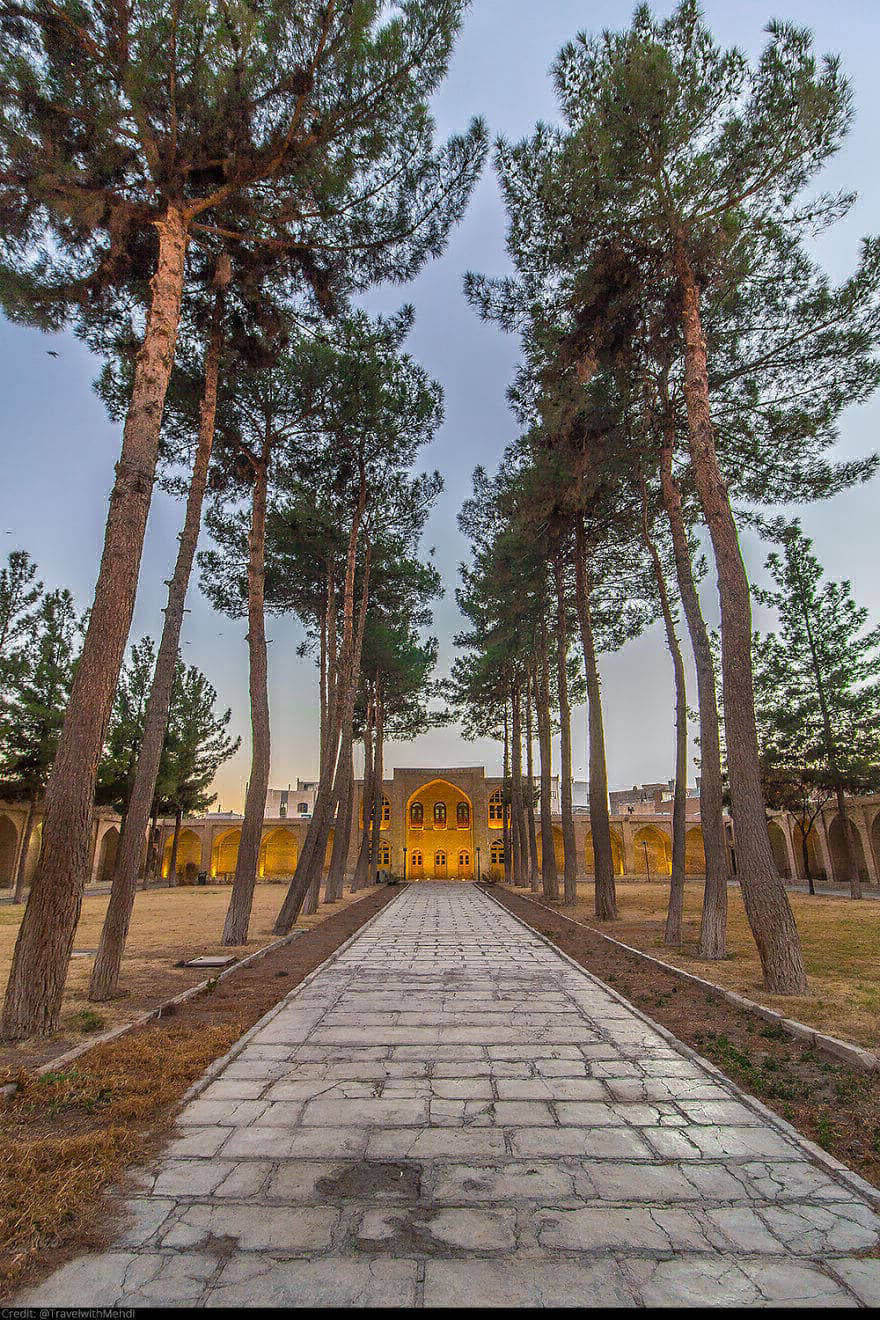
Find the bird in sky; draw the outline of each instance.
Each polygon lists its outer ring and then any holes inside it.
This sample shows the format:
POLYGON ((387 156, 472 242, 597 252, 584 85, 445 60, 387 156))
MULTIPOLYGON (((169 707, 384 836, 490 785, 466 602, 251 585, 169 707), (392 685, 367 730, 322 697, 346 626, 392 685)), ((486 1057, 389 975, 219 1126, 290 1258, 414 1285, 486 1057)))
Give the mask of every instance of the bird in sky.
POLYGON ((46 350, 47 354, 55 358, 59 357, 59 352, 52 350, 46 350))

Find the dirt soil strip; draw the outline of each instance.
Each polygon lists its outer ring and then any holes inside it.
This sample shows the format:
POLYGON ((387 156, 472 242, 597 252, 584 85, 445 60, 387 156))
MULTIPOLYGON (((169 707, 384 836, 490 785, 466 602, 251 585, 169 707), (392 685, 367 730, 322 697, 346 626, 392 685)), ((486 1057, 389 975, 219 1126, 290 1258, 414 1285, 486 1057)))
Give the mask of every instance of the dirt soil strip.
POLYGON ((548 939, 580 966, 610 985, 638 1008, 712 1063, 740 1087, 759 1099, 809 1139, 874 1185, 880 1188, 880 1075, 829 1060, 815 1049, 801 1045, 778 1026, 765 1024, 759 1017, 606 942, 601 936, 539 902, 493 886, 489 892, 508 910, 548 939))
POLYGON ((147 1161, 159 1150, 187 1090, 254 1025, 401 892, 401 887, 382 886, 280 947, 153 1020, 80 1056, 66 1069, 41 1075, 26 1070, 11 1075, 19 1086, 12 1098, 0 1107, 0 1295, 5 1296, 83 1251, 108 1245, 120 1231, 121 1195, 115 1188, 130 1167, 147 1161))

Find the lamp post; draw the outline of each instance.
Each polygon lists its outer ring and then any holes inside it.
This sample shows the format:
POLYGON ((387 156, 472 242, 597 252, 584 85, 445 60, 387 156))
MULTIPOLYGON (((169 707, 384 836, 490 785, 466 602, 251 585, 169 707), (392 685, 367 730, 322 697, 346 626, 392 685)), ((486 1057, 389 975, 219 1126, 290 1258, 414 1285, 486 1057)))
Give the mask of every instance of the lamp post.
POLYGON ((477 870, 477 883, 480 883, 481 879, 481 850, 479 846, 476 848, 477 870))
POLYGON ((643 846, 645 854, 646 867, 647 877, 649 881, 651 877, 649 858, 647 844, 646 840, 643 840, 643 846))
POLYGON ((406 883, 407 850, 406 844, 404 845, 403 850, 403 882, 406 883))

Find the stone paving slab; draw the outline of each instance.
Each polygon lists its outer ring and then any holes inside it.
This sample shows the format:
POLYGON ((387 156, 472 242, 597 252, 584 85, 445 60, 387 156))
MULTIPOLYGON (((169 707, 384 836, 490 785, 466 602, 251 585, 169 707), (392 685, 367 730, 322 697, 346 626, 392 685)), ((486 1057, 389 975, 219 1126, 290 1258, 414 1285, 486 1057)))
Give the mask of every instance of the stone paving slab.
POLYGON ((77 1259, 15 1299, 20 1306, 455 1306, 877 1306, 880 1292, 880 1218, 872 1191, 821 1157, 785 1125, 471 885, 419 884, 409 888, 263 1020, 180 1113, 178 1130, 154 1168, 139 1171, 118 1239, 109 1250, 77 1259))

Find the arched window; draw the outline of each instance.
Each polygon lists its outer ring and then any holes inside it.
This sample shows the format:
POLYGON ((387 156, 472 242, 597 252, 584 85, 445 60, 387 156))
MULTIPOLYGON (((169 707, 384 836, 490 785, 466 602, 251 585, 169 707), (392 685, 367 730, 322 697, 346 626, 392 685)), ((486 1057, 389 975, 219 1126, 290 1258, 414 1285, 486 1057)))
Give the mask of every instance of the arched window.
POLYGON ((492 843, 490 850, 490 863, 493 865, 503 865, 504 861, 504 849, 502 840, 498 840, 492 843))
POLYGON ((422 802, 413 802, 410 807, 410 823, 414 826, 422 826, 424 819, 424 810, 422 802))
POLYGON ((413 867, 420 868, 423 863, 423 859, 421 850, 413 850, 411 859, 413 867))
POLYGON ((459 852, 458 863, 460 868, 467 868, 470 864, 470 858, 468 850, 463 850, 459 852))
POLYGON ((385 824, 390 823, 391 810, 390 801, 384 794, 382 798, 381 817, 381 822, 385 824))
POLYGON ((444 802, 435 802, 433 809, 434 826, 445 827, 447 818, 446 806, 444 802))
POLYGON ((498 788, 489 796, 488 811, 488 818, 490 825, 498 826, 503 823, 502 789, 498 788))
POLYGON ((435 854, 435 869, 440 869, 446 866, 447 858, 446 852, 442 850, 438 850, 435 854))
POLYGON ((388 844, 382 844, 379 849, 378 856, 378 863, 380 867, 386 868, 390 866, 390 848, 388 844))
POLYGON ((459 801, 456 807, 456 822, 459 827, 467 827, 469 824, 469 806, 467 802, 459 801))

